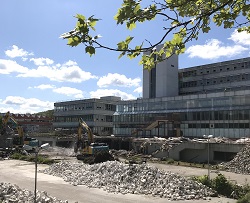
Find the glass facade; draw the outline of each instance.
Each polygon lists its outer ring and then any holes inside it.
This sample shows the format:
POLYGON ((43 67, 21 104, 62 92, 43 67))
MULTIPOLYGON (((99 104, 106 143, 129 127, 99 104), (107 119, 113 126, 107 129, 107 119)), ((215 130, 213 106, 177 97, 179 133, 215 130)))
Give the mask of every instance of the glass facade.
POLYGON ((216 137, 228 137, 233 138, 246 137, 250 136, 249 126, 250 100, 250 91, 242 91, 240 92, 233 92, 235 95, 226 96, 224 93, 208 94, 199 99, 199 95, 193 95, 188 98, 180 96, 168 98, 140 99, 132 101, 122 101, 117 106, 117 110, 114 116, 114 134, 120 136, 131 136, 135 131, 137 136, 147 136, 145 137, 156 136, 166 137, 173 136, 201 137, 205 134, 212 134, 216 137), (164 126, 162 122, 152 130, 146 130, 154 121, 166 121, 164 126))

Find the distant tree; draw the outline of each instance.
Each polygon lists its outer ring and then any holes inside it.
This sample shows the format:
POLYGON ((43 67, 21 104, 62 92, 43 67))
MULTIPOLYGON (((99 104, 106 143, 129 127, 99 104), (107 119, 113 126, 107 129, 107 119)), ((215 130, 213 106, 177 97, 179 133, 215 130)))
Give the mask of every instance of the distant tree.
POLYGON ((36 113, 36 115, 47 116, 45 117, 53 118, 54 110, 47 110, 47 111, 36 113))
POLYGON ((200 33, 207 33, 210 31, 212 23, 219 27, 222 26, 226 29, 231 28, 236 28, 240 32, 245 31, 250 33, 250 28, 249 24, 250 18, 250 9, 249 0, 157 0, 152 0, 150 5, 142 8, 142 4, 143 0, 124 0, 113 19, 120 25, 125 24, 127 29, 131 30, 135 28, 137 23, 142 23, 146 21, 151 21, 158 17, 162 17, 163 19, 162 28, 165 33, 155 44, 147 40, 141 42, 143 43, 134 47, 130 47, 130 43, 135 37, 129 36, 124 40, 119 42, 116 47, 112 48, 99 43, 99 35, 94 34, 96 24, 100 19, 96 18, 93 16, 87 18, 80 14, 76 14, 77 22, 75 28, 71 31, 61 35, 62 38, 68 39, 68 45, 74 47, 82 43, 85 47, 85 52, 91 55, 95 54, 97 48, 103 48, 108 50, 120 52, 119 58, 126 55, 131 59, 137 57, 142 53, 148 53, 142 55, 140 63, 144 65, 145 68, 150 69, 157 63, 167 58, 173 54, 179 54, 184 53, 186 43, 194 39, 197 40, 200 33), (160 50, 156 50, 155 47, 160 44, 164 44, 160 50), (167 40, 167 36, 172 36, 172 40, 167 40))

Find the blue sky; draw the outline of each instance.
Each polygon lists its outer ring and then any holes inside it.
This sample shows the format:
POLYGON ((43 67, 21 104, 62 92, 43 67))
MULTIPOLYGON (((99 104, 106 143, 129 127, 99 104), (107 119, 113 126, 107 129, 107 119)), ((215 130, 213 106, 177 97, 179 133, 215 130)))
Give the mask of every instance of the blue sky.
MULTIPOLYGON (((1 83, 0 92, 0 113, 8 111, 15 113, 33 113, 53 109, 54 102, 91 98, 97 98, 110 95, 121 96, 124 100, 137 98, 142 96, 142 67, 138 64, 139 58, 132 60, 126 58, 118 59, 119 53, 99 49, 93 57, 86 56, 83 45, 73 48, 66 45, 67 41, 59 38, 60 35, 74 28, 76 20, 73 16, 79 13, 88 17, 92 15, 102 19, 96 26, 97 34, 102 35, 101 42, 105 45, 115 47, 118 42, 124 39, 129 35, 135 36, 135 41, 138 45, 145 39, 155 42, 162 37, 162 21, 156 20, 151 23, 141 24, 131 33, 122 26, 117 26, 113 18, 122 1, 118 0, 97 0, 93 1, 87 0, 16 0, 0 0, 0 79, 1 83)), ((179 68, 182 68, 228 60, 250 56, 250 36, 245 33, 237 34, 234 29, 226 30, 219 28, 215 28, 208 34, 201 34, 199 40, 188 43, 186 53, 179 56, 179 68)))

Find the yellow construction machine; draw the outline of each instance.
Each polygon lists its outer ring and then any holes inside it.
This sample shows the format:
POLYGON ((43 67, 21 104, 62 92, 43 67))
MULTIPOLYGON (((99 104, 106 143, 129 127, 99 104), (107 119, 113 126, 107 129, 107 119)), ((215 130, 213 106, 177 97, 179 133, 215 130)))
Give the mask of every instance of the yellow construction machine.
POLYGON ((8 146, 3 146, 5 147, 9 147, 13 148, 20 149, 22 148, 24 144, 27 145, 29 145, 31 148, 32 149, 38 146, 39 145, 39 141, 37 139, 24 136, 24 132, 23 128, 10 113, 9 110, 3 117, 2 119, 1 134, 4 137, 6 137, 6 143, 8 143, 8 146), (8 123, 10 120, 16 129, 17 133, 17 135, 13 132, 9 132, 7 131, 11 129, 13 131, 13 129, 12 128, 9 128, 8 123), (15 135, 12 135, 13 134, 15 135))
POLYGON ((106 143, 102 143, 94 142, 94 136, 90 127, 85 123, 81 117, 79 120, 78 133, 77 140, 74 147, 74 152, 77 153, 77 158, 78 160, 82 160, 86 163, 93 164, 93 163, 97 163, 114 160, 113 156, 109 153, 109 147, 106 143), (84 137, 83 130, 87 131, 84 137))

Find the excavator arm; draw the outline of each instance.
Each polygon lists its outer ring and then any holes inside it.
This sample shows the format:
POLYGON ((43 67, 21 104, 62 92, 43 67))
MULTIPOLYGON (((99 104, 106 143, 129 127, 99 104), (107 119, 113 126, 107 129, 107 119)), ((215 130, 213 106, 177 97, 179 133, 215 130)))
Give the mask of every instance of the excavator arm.
POLYGON ((76 154, 78 151, 78 149, 82 149, 81 150, 85 148, 86 151, 90 145, 90 144, 94 142, 93 135, 92 131, 91 130, 88 125, 87 126, 86 121, 85 123, 81 117, 79 120, 78 133, 78 135, 77 140, 75 144, 74 151, 76 154), (84 142, 83 140, 82 133, 83 129, 85 129, 87 133, 88 138, 87 142, 84 142))
MULTIPOLYGON (((79 120, 79 122, 80 126, 86 129, 86 130, 88 137, 88 143, 90 144, 94 142, 94 139, 92 131, 88 125, 87 126, 86 121, 85 123, 81 117, 79 120)), ((77 130, 79 131, 79 129, 77 130)), ((79 136, 79 132, 78 133, 79 136)))

